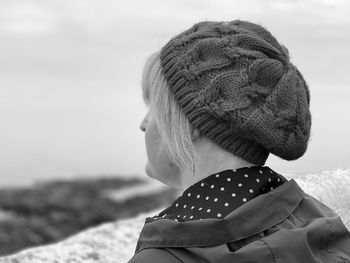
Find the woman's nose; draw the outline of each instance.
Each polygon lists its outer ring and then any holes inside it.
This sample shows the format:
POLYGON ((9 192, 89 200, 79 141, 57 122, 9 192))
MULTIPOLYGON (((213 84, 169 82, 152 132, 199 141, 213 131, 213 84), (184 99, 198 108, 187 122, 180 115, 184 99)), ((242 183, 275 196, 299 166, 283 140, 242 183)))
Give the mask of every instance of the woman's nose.
POLYGON ((145 125, 144 127, 143 123, 141 123, 140 128, 142 131, 145 131, 145 125))
POLYGON ((146 129, 146 116, 142 121, 140 125, 140 129, 143 131, 147 130, 146 129))

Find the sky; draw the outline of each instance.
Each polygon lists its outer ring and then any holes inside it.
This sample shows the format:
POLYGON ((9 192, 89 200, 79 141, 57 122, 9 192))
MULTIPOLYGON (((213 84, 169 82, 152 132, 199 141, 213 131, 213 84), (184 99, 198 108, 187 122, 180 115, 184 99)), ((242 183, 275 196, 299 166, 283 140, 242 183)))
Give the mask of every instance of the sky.
POLYGON ((143 65, 147 57, 153 52, 159 50, 173 36, 202 20, 225 21, 240 19, 258 23, 266 27, 289 50, 291 61, 303 74, 309 86, 311 95, 311 111, 313 119, 311 140, 306 155, 295 161, 286 161, 274 156, 269 157, 267 164, 277 171, 306 173, 338 168, 349 168, 350 147, 347 137, 350 132, 349 101, 350 61, 350 0, 265 0, 225 1, 203 0, 199 1, 141 0, 118 1, 106 0, 93 1, 89 0, 0 0, 0 185, 29 183, 42 178, 48 179, 118 175, 126 176, 135 175, 145 176, 144 169, 147 159, 143 135, 139 128, 147 108, 143 104, 140 84, 143 65))

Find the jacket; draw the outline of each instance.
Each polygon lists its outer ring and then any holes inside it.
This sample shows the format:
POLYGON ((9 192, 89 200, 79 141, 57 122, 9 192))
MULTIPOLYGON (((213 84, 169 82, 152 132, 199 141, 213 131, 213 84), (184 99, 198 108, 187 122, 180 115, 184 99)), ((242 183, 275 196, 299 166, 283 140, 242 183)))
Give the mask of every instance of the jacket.
MULTIPOLYGON (((176 220, 162 212, 163 216, 147 217, 136 246, 135 254, 128 263, 154 263, 161 262, 178 263, 182 262, 191 263, 211 262, 230 263, 245 263, 266 262, 285 263, 289 262, 306 263, 320 262, 325 263, 350 262, 350 233, 339 216, 330 208, 301 189, 294 179, 288 181, 285 177, 276 173, 282 184, 268 192, 258 194, 250 200, 239 205, 222 217, 214 217, 200 218, 196 220, 182 220, 177 216, 176 220)), ((190 187, 179 199, 174 201, 170 208, 175 207, 188 192, 190 187)), ((192 190, 198 189, 205 180, 195 183, 192 190)), ((216 176, 212 175, 205 179, 212 179, 216 176)), ((257 166, 252 171, 262 168, 257 166)), ((244 175, 251 177, 251 172, 244 175)), ((263 188, 270 186, 266 183, 263 188)), ((240 171, 247 172, 246 168, 240 171)), ((169 207, 165 211, 169 212, 169 207)))

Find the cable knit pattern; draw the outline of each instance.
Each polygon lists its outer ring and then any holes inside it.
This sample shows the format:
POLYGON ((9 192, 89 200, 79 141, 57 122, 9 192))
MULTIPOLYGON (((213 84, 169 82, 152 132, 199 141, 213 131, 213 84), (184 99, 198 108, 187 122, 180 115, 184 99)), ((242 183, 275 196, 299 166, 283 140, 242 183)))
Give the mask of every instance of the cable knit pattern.
MULTIPOLYGON (((126 263, 132 257, 141 230, 145 222, 145 218, 158 213, 166 207, 164 207, 147 213, 143 213, 135 218, 115 222, 105 223, 101 225, 84 231, 65 240, 55 244, 28 249, 14 255, 0 258, 0 263, 66 263, 70 262, 79 263, 126 263)), ((327 205, 331 208, 339 215, 346 226, 350 230, 350 169, 338 169, 321 173, 304 175, 288 174, 282 174, 288 179, 294 178, 303 190, 327 205)))
POLYGON ((263 166, 270 152, 286 160, 295 160, 302 156, 306 151, 311 129, 310 96, 308 86, 298 69, 290 62, 288 50, 282 45, 263 27, 246 21, 235 20, 231 22, 213 22, 207 21, 198 23, 170 40, 161 50, 161 60, 163 73, 174 95, 190 121, 199 131, 227 150, 253 163, 263 166))

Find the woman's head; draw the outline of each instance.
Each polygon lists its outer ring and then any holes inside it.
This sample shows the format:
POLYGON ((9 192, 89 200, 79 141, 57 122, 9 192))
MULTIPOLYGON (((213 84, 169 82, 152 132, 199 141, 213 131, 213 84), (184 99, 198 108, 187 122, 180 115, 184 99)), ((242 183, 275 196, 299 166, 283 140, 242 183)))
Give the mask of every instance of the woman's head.
POLYGON ((148 162, 146 166, 146 174, 168 185, 178 189, 184 189, 188 186, 194 183, 209 173, 217 171, 221 169, 248 166, 254 165, 226 151, 198 132, 192 125, 184 114, 182 110, 172 94, 161 70, 160 59, 160 52, 154 52, 147 60, 143 71, 142 82, 142 88, 143 98, 148 108, 148 111, 141 123, 140 127, 145 133, 145 139, 148 162), (194 176, 196 171, 199 172, 198 177, 194 176))
POLYGON ((147 61, 143 76, 143 93, 145 101, 149 104, 150 112, 159 133, 160 144, 166 150, 170 160, 180 167, 193 167, 196 153, 191 135, 196 133, 233 155, 253 164, 263 165, 270 152, 286 160, 294 160, 302 156, 306 150, 311 128, 311 115, 309 109, 310 100, 308 86, 299 71, 289 60, 288 50, 283 46, 263 27, 249 22, 236 20, 231 22, 200 22, 170 40, 159 53, 153 54, 147 61))
POLYGON ((194 170, 194 161, 196 153, 194 143, 194 136, 198 135, 178 104, 170 90, 162 72, 160 61, 160 52, 154 52, 147 60, 143 69, 142 82, 142 92, 144 101, 148 107, 148 112, 141 124, 141 129, 146 132, 146 148, 149 161, 146 167, 147 174, 160 180, 170 185, 175 185, 178 178, 173 178, 179 173, 184 170, 194 170), (159 178, 161 174, 163 178, 159 178), (165 175, 169 175, 168 179, 165 175))

